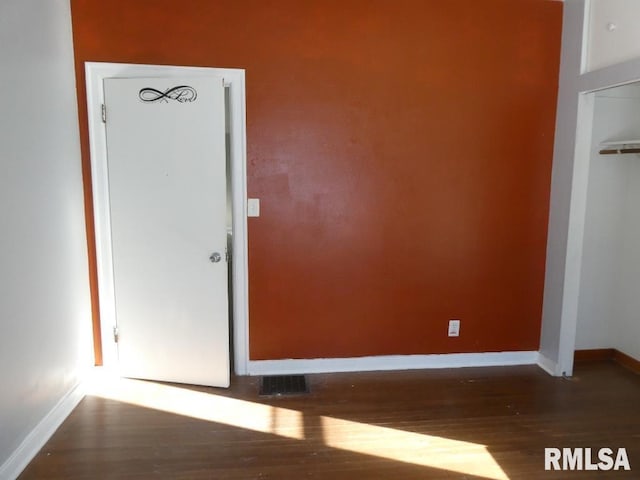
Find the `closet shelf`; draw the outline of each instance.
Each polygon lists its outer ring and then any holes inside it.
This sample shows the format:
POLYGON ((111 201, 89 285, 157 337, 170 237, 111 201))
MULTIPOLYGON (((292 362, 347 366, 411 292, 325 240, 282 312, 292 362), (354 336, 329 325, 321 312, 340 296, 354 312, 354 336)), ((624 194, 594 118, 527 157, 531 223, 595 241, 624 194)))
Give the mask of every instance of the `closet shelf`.
POLYGON ((604 155, 613 154, 617 154, 640 153, 640 139, 636 140, 608 141, 600 142, 600 148, 599 153, 604 155))

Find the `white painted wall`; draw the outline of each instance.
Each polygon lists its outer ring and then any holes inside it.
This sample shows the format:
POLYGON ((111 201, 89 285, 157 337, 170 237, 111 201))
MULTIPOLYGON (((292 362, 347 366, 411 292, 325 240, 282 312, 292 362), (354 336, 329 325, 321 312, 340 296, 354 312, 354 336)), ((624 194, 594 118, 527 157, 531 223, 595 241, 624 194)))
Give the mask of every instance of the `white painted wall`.
POLYGON ((61 400, 71 392, 78 383, 84 368, 91 365, 90 306, 77 113, 69 0, 1 0, 0 5, 0 90, 2 94, 0 121, 0 221, 2 230, 0 245, 0 478, 9 478, 16 473, 11 471, 21 460, 14 457, 25 440, 61 400))
POLYGON ((640 29, 638 25, 638 19, 640 19, 640 0, 590 0, 588 44, 586 70, 591 71, 640 57, 640 29))
POLYGON ((640 158, 636 155, 598 155, 598 143, 608 140, 620 140, 640 138, 640 90, 627 87, 619 87, 596 94, 595 102, 591 159, 588 190, 576 339, 576 349, 612 348, 640 350, 640 323, 633 321, 633 307, 639 307, 637 287, 640 277, 640 218, 637 214, 640 197, 640 158), (639 329, 633 328, 636 322, 639 329))
MULTIPOLYGON (((638 289, 640 282, 640 214, 639 210, 640 206, 640 155, 631 155, 627 161, 627 184, 621 233, 622 237, 621 246, 618 299, 616 303, 615 318, 616 326, 614 330, 613 347, 640 361, 640 297, 638 289)), ((640 101, 635 101, 636 117, 640 117, 640 101)))

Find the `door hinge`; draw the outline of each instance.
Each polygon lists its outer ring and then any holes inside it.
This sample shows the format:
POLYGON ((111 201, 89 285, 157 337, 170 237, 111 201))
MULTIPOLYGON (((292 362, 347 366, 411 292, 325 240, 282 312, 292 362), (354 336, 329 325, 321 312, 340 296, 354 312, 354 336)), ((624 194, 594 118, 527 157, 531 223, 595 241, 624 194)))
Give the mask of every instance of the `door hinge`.
POLYGON ((231 259, 231 254, 228 248, 226 246, 225 248, 225 259, 227 263, 229 263, 231 259))
POLYGON ((117 343, 118 343, 119 339, 119 330, 117 326, 114 326, 113 329, 114 342, 117 343))
POLYGON ((105 104, 102 104, 101 106, 101 110, 102 122, 105 123, 106 123, 106 108, 105 104))

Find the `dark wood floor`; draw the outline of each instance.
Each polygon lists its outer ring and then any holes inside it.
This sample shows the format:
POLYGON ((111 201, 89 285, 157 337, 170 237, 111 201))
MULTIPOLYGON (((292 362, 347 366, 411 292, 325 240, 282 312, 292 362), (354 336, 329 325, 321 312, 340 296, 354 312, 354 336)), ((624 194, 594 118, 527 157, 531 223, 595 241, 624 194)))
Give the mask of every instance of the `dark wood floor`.
POLYGON ((640 376, 615 364, 603 361, 579 363, 572 379, 552 378, 534 366, 520 367, 309 375, 311 394, 286 398, 259 398, 257 378, 235 378, 230 389, 224 390, 138 383, 159 390, 141 393, 143 406, 135 405, 130 397, 118 400, 87 396, 27 468, 19 479, 304 479, 536 479, 640 479, 640 376), (632 472, 544 472, 544 447, 627 448, 632 472))

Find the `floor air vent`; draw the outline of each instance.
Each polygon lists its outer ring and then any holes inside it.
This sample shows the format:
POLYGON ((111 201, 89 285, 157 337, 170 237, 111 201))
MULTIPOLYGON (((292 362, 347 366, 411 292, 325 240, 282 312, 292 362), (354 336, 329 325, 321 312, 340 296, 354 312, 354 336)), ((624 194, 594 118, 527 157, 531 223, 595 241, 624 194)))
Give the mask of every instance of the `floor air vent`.
POLYGON ((305 375, 284 375, 280 376, 263 376, 259 394, 262 396, 274 396, 293 395, 304 394, 309 392, 307 385, 305 375))

